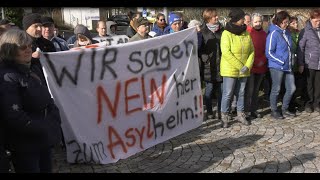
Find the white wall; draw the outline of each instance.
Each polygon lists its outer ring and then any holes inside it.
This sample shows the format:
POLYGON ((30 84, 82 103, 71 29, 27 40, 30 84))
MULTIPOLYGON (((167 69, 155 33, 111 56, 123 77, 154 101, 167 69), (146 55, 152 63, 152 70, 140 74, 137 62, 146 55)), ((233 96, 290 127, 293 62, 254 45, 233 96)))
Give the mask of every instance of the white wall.
POLYGON ((62 12, 64 21, 64 23, 73 26, 71 27, 75 27, 78 24, 82 24, 88 27, 89 30, 92 30, 93 25, 92 24, 92 20, 98 20, 100 19, 99 8, 62 8, 62 12))

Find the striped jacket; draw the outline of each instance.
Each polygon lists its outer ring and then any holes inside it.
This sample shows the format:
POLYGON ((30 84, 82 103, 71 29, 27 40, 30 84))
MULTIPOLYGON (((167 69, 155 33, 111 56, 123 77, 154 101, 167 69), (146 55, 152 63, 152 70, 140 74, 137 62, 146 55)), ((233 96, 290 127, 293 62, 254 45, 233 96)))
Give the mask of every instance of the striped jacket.
POLYGON ((266 47, 266 51, 265 49, 267 60, 268 58, 268 67, 282 71, 291 72, 293 64, 292 63, 292 56, 291 52, 292 48, 292 38, 290 32, 287 30, 282 30, 279 26, 275 25, 272 24, 270 27, 268 37, 267 35, 266 47))

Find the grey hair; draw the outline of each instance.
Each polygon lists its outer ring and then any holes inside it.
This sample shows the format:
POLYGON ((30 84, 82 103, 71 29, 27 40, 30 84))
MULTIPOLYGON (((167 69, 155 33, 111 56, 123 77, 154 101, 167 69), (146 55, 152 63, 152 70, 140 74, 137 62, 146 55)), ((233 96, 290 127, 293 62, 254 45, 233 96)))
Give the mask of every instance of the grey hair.
POLYGON ((201 22, 197 20, 191 20, 188 25, 188 28, 194 27, 198 25, 199 27, 201 24, 201 22))
POLYGON ((17 54, 19 46, 28 45, 32 44, 32 38, 25 31, 18 29, 11 29, 5 32, 4 32, 0 38, 0 61, 7 60, 14 60, 17 54))
POLYGON ((255 17, 260 17, 262 21, 263 17, 260 13, 253 13, 251 16, 252 21, 254 18, 255 17))

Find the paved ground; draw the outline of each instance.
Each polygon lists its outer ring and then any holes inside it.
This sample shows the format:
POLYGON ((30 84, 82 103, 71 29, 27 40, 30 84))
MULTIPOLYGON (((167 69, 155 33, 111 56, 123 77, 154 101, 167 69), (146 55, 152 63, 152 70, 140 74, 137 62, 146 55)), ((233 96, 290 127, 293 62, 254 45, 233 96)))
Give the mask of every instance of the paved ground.
POLYGON ((264 172, 265 173, 284 172, 305 173, 320 172, 320 114, 316 112, 310 114, 304 112, 295 118, 275 121, 271 119, 267 108, 261 110, 265 114, 264 118, 252 120, 251 126, 245 126, 233 120, 231 127, 225 129, 221 127, 221 122, 216 119, 210 119, 206 121, 198 128, 150 148, 127 159, 118 161, 117 163, 105 165, 71 165, 66 162, 66 154, 58 148, 55 153, 54 172, 65 173, 77 173, 82 172, 93 173, 127 173, 131 172, 138 173, 154 172, 163 173, 181 173, 188 172, 215 173, 220 172, 227 173, 231 172, 252 173, 264 172))

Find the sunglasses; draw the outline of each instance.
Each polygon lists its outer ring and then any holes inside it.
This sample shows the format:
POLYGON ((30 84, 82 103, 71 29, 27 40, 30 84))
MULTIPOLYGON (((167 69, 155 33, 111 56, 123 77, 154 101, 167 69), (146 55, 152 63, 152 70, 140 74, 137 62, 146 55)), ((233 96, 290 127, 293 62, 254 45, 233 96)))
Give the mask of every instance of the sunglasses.
POLYGON ((160 19, 158 20, 162 22, 163 21, 167 21, 164 19, 160 19))
POLYGON ((19 48, 21 50, 26 50, 28 48, 32 48, 32 44, 28 44, 30 45, 20 45, 19 48))

